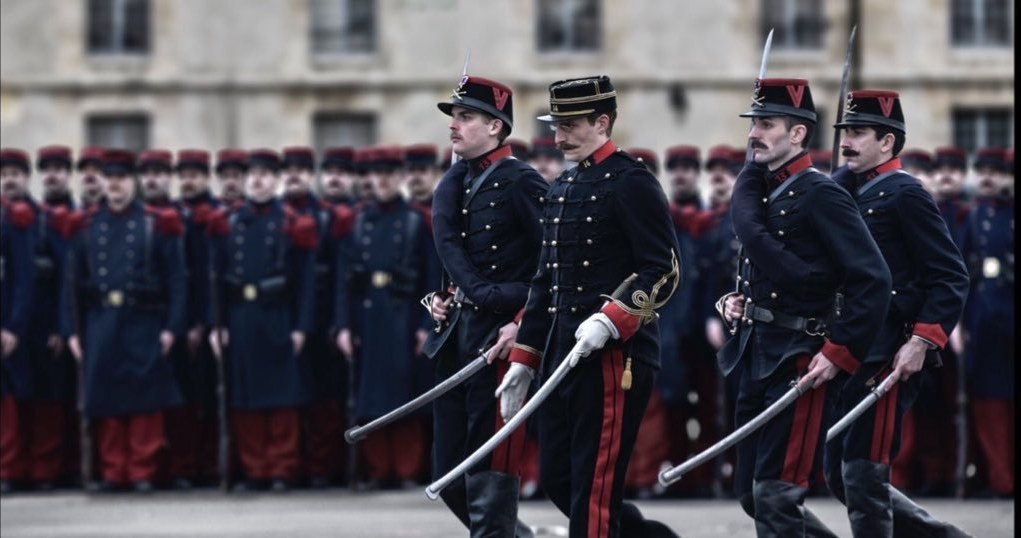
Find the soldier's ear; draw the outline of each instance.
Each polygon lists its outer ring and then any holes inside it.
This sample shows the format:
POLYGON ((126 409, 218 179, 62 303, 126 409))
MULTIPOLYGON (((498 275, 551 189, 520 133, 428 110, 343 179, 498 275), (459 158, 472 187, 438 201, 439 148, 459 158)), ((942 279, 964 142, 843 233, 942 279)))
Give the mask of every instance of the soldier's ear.
POLYGON ((789 134, 790 140, 792 144, 798 146, 802 145, 807 135, 807 127, 803 124, 794 124, 790 129, 789 134))
POLYGON ((896 142, 896 137, 892 132, 888 132, 879 140, 880 148, 883 153, 892 153, 894 146, 896 142))

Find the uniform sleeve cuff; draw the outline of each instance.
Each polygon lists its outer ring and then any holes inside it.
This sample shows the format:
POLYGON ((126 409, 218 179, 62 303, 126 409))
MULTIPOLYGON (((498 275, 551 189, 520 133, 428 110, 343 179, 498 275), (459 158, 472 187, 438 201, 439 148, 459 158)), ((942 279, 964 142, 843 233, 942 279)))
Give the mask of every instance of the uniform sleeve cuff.
POLYGON ((512 348, 508 359, 510 362, 519 363, 529 367, 534 371, 538 371, 542 358, 541 354, 533 348, 526 346, 515 344, 512 348))
POLYGON ((859 362, 851 353, 846 346, 827 341, 822 348, 820 352, 831 362, 843 370, 848 373, 854 373, 859 365, 859 362))
POLYGON ((617 329, 620 335, 620 340, 624 342, 630 339, 637 331, 641 323, 641 317, 626 311, 614 302, 609 302, 602 307, 601 312, 605 314, 617 329))
POLYGON ((942 327, 938 324, 922 323, 915 323, 913 331, 913 335, 917 336, 934 344, 941 349, 946 345, 948 338, 942 327))

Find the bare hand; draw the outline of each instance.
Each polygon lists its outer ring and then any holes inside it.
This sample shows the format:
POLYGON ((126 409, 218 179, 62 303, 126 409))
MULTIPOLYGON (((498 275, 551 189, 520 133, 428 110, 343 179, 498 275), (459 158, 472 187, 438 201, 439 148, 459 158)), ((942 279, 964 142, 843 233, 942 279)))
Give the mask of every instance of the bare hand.
POLYGON ((2 349, 2 357, 5 358, 12 354, 17 347, 18 343, 18 338, 13 332, 6 330, 0 330, 0 349, 2 349))
POLYGON ((730 296, 726 299, 724 307, 724 316, 728 322, 740 319, 744 316, 744 308, 745 300, 743 295, 739 294, 730 296))
POLYGON ((705 329, 706 339, 715 350, 719 350, 725 343, 724 331, 722 323, 717 317, 712 317, 707 319, 705 329))
POLYGON ((204 329, 201 325, 197 325, 189 330, 187 334, 187 343, 189 355, 193 358, 197 357, 201 348, 202 340, 204 329))
POLYGON ((169 352, 173 344, 175 339, 173 333, 170 331, 165 330, 161 332, 159 337, 161 348, 161 352, 165 357, 169 352))
POLYGON ((353 347, 351 333, 350 329, 343 329, 338 332, 336 339, 336 343, 338 348, 347 360, 351 360, 353 356, 353 347))
POLYGON ((909 338, 898 350, 894 358, 892 376, 899 381, 907 380, 910 376, 921 370, 924 364, 925 356, 928 347, 927 343, 916 338, 909 338))
POLYGON ((499 329, 498 334, 498 338, 496 342, 486 353, 486 358, 487 364, 491 364, 494 359, 506 360, 509 354, 518 332, 518 324, 512 321, 499 329))
POLYGON ((294 355, 298 355, 301 351, 303 347, 305 339, 305 334, 301 331, 292 331, 291 334, 294 355))
POLYGON ((798 384, 802 389, 819 387, 836 376, 840 369, 821 353, 817 353, 813 358, 808 366, 808 372, 800 378, 798 384))
POLYGON ((62 337, 58 334, 50 334, 47 339, 47 346, 51 351, 52 355, 55 357, 59 357, 62 353, 64 349, 64 342, 62 337))
POLYGON ((80 341, 77 335, 71 335, 68 339, 68 346, 69 350, 76 361, 80 362, 82 361, 83 353, 81 348, 80 341))
POLYGON ((433 296, 430 311, 431 316, 434 321, 446 321, 448 312, 454 296, 447 296, 445 299, 438 293, 433 296))

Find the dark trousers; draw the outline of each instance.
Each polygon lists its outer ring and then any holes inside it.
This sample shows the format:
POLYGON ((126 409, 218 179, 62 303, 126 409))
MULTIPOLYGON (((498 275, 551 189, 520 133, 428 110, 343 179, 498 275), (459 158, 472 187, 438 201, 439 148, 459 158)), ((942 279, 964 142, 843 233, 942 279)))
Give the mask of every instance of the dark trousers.
POLYGON ((173 478, 182 478, 192 480, 196 478, 198 473, 199 455, 203 430, 201 426, 202 420, 200 408, 197 404, 187 404, 182 406, 169 409, 165 412, 165 420, 168 449, 167 474, 173 478))
MULTIPOLYGON (((616 537, 621 535, 624 481, 641 420, 651 394, 655 375, 653 368, 632 360, 632 385, 628 391, 621 387, 622 375, 625 369, 625 356, 618 347, 610 347, 594 353, 576 366, 539 409, 540 470, 542 487, 559 510, 570 518, 570 535, 581 537, 616 537)), ((543 379, 558 365, 551 359, 559 354, 551 353, 543 363, 543 379)))
POLYGON ((250 480, 282 479, 287 480, 296 479, 300 466, 299 446, 300 440, 299 410, 292 408, 279 408, 264 410, 232 410, 231 419, 239 457, 245 476, 250 480))
POLYGON ((95 421, 99 455, 103 480, 119 485, 146 480, 151 481, 155 479, 159 469, 160 451, 165 446, 164 419, 163 411, 146 414, 132 415, 124 417, 100 418, 95 421))
POLYGON ((59 477, 64 462, 65 444, 65 427, 64 402, 40 400, 18 400, 9 395, 0 400, 0 479, 10 480, 54 481, 59 477))
MULTIPOLYGON (((792 537, 832 535, 804 505, 810 478, 821 456, 826 397, 831 382, 816 389, 812 389, 738 444, 735 477, 735 492, 745 511, 755 519, 758 536, 792 537)), ((752 368, 742 369, 736 406, 736 427, 742 427, 790 390, 790 384, 809 364, 811 357, 806 354, 785 361, 767 378, 755 381, 750 374, 752 368)))

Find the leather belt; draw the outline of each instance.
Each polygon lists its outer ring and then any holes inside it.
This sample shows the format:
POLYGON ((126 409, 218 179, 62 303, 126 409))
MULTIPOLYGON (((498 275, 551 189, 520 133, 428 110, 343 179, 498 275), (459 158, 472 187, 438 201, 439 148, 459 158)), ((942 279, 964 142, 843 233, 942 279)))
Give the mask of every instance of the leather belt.
POLYGON ((802 331, 813 336, 823 336, 827 334, 825 322, 816 318, 808 318, 771 310, 757 306, 749 302, 745 304, 742 320, 745 325, 750 325, 754 322, 759 322, 791 330, 802 331))

